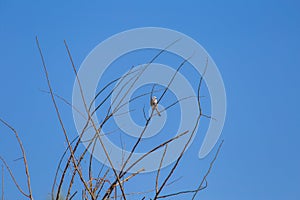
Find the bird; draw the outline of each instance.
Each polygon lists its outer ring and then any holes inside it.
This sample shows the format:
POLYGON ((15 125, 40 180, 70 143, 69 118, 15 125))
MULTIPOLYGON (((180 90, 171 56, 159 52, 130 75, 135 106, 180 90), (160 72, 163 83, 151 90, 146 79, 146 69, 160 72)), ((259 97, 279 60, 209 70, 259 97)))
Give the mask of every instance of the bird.
POLYGON ((153 111, 155 109, 158 115, 161 116, 161 115, 158 109, 158 104, 157 97, 155 96, 153 96, 150 101, 150 105, 152 108, 153 111))

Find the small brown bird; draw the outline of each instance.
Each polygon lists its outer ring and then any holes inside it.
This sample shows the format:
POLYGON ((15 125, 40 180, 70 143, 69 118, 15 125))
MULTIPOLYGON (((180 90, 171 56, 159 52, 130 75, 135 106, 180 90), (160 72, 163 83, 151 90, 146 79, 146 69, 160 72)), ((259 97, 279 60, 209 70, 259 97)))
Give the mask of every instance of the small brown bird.
POLYGON ((153 96, 150 101, 150 104, 153 110, 155 109, 158 115, 161 116, 160 111, 159 113, 158 106, 157 97, 155 96, 153 96))

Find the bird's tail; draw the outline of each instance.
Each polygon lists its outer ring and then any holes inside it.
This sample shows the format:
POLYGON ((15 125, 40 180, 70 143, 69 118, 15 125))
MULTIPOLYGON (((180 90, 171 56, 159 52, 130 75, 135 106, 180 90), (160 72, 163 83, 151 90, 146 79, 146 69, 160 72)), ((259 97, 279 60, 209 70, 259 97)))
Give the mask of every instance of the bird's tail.
POLYGON ((155 109, 158 115, 161 116, 161 115, 157 107, 155 107, 155 109))

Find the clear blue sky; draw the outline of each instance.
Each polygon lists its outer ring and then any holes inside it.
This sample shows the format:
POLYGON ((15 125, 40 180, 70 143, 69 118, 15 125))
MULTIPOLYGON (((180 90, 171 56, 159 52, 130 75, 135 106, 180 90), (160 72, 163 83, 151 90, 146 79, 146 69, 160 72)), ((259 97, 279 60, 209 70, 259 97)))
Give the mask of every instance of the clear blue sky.
MULTIPOLYGON (((152 1, 146 4, 138 1, 106 3, 98 1, 75 2, 51 1, 45 2, 0 0, 0 117, 12 124, 19 132, 27 151, 35 199, 45 199, 50 191, 54 174, 57 164, 57 160, 65 146, 56 116, 49 96, 38 90, 47 88, 35 42, 35 35, 39 36, 49 69, 50 77, 56 92, 71 100, 72 88, 74 79, 63 43, 64 38, 68 41, 76 64, 79 65, 91 50, 100 42, 112 35, 128 29, 147 26, 155 26, 173 29, 186 34, 198 41, 208 52, 216 63, 223 77, 227 93, 228 108, 226 121, 222 136, 225 141, 222 151, 210 176, 208 189, 202 192, 199 197, 206 200, 223 199, 263 200, 267 199, 278 200, 284 199, 295 200, 300 199, 300 159, 299 155, 300 145, 299 111, 300 93, 299 75, 300 71, 300 3, 296 1, 259 1, 187 1, 180 3, 176 1, 152 1)), ((24 181, 22 174, 20 161, 14 162, 20 155, 16 142, 7 129, 0 125, 0 154, 8 160, 20 181, 24 181)), ((188 164, 191 169, 206 169, 213 154, 203 160, 188 164)), ((68 128, 75 131, 71 111, 61 104, 64 112, 64 118, 68 128)), ((7 184, 5 190, 8 199, 16 199, 16 192, 6 175, 7 184)), ((181 172, 189 178, 194 178, 188 167, 181 172)), ((190 150, 196 155, 198 148, 190 150)), ((188 181, 182 187, 188 188, 188 181)), ((189 162, 186 157, 182 162, 189 162)))

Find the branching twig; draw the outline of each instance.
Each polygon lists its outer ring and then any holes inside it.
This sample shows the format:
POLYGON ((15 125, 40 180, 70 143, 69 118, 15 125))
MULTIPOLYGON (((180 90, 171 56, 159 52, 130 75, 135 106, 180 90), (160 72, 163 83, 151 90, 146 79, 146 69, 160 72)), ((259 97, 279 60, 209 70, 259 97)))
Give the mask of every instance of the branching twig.
POLYGON ((8 165, 4 159, 0 156, 0 159, 6 168, 10 175, 10 176, 12 179, 17 188, 22 194, 28 198, 30 198, 30 195, 24 192, 16 180, 13 174, 13 173, 8 165))
MULTIPOLYGON (((76 79, 79 86, 81 96, 87 113, 89 118, 90 119, 95 130, 98 136, 99 132, 93 120, 90 112, 88 108, 84 97, 82 88, 81 83, 78 77, 77 72, 71 55, 67 44, 65 40, 64 42, 72 65, 72 67, 76 76, 76 79)), ((126 198, 124 190, 121 184, 120 179, 114 167, 109 155, 103 142, 101 138, 102 137, 98 137, 103 150, 104 151, 106 156, 115 175, 119 184, 120 184, 120 188, 122 192, 124 199, 126 200, 126 198)), ((93 193, 92 193, 84 181, 84 186, 85 184, 86 186, 86 191, 87 189, 93 199, 95 198, 93 193)), ((85 180, 81 180, 83 181, 85 180)))
MULTIPOLYGON (((194 128, 187 142, 182 150, 182 151, 175 162, 175 163, 167 176, 163 182, 159 189, 156 193, 154 199, 155 200, 157 199, 160 193, 165 186, 167 182, 175 171, 184 154, 184 153, 191 141, 196 131, 200 121, 200 119, 202 115, 202 111, 200 99, 200 89, 202 85, 202 81, 204 76, 205 75, 208 64, 208 60, 207 60, 204 71, 200 79, 197 92, 197 100, 199 112, 194 128)), ((179 67, 176 72, 180 69, 187 60, 187 58, 179 67)), ((172 81, 175 77, 174 75, 171 80, 172 81)), ((161 100, 161 99, 163 95, 162 95, 159 100, 161 100)))
MULTIPOLYGON (((53 105, 54 105, 55 109, 59 122, 64 134, 65 138, 66 141, 69 148, 70 153, 73 164, 75 169, 78 173, 82 183, 91 196, 93 196, 86 183, 84 180, 83 176, 76 163, 76 161, 74 153, 69 140, 68 135, 61 117, 54 95, 50 81, 48 74, 48 70, 47 69, 42 51, 39 44, 38 37, 36 37, 36 42, 41 58, 44 71, 47 82, 48 88, 50 92, 53 105)), ((59 197, 59 193, 58 191, 56 199, 60 198, 59 197)))
POLYGON ((224 140, 222 140, 221 144, 220 144, 216 153, 211 163, 210 164, 209 168, 206 173, 198 187, 195 192, 193 196, 192 200, 194 200, 197 194, 201 189, 204 182, 208 183, 207 182, 207 177, 209 174, 210 173, 215 161, 216 161, 217 158, 221 148, 223 144, 224 140))
MULTIPOLYGON (((23 146, 21 139, 20 139, 18 134, 16 130, 9 124, 5 121, 0 118, 0 122, 2 123, 10 129, 14 134, 17 140, 22 153, 24 166, 25 167, 25 171, 27 179, 27 186, 29 194, 28 193, 28 198, 33 200, 32 190, 31 188, 30 177, 28 165, 27 159, 24 147, 23 146)), ((2 161, 4 161, 3 159, 2 161)))
POLYGON ((200 191, 206 188, 208 184, 207 182, 207 178, 209 174, 210 173, 215 161, 216 161, 217 158, 224 141, 224 139, 220 144, 214 157, 210 164, 210 165, 206 173, 200 183, 196 190, 190 190, 182 191, 165 195, 164 195, 157 197, 158 199, 161 198, 165 198, 179 195, 183 194, 194 193, 192 200, 193 199, 194 199, 199 191, 200 191), (203 187, 204 182, 205 184, 203 187))

